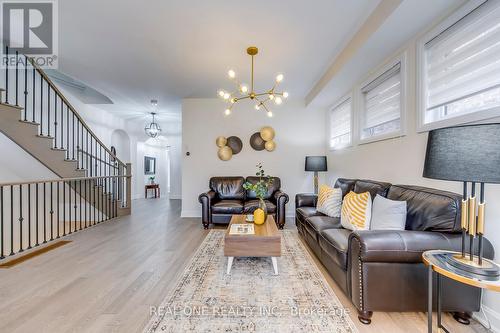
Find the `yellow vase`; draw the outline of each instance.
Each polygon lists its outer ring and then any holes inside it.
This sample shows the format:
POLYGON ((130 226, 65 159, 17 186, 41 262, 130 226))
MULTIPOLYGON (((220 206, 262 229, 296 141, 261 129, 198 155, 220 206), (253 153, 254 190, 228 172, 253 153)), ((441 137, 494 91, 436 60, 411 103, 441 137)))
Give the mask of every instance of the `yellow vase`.
POLYGON ((266 219, 264 210, 263 210, 259 208, 255 210, 253 214, 254 216, 254 223, 258 225, 261 225, 266 222, 265 221, 266 219))

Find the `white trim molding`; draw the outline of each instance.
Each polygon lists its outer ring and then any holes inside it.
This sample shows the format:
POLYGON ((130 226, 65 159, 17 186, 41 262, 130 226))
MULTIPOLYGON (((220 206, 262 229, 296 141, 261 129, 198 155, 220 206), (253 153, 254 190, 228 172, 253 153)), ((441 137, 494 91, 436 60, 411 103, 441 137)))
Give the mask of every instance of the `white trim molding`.
POLYGON ((482 312, 477 312, 473 314, 473 318, 477 320, 481 325, 490 330, 494 332, 500 332, 500 313, 482 304, 481 306, 482 308, 482 312))

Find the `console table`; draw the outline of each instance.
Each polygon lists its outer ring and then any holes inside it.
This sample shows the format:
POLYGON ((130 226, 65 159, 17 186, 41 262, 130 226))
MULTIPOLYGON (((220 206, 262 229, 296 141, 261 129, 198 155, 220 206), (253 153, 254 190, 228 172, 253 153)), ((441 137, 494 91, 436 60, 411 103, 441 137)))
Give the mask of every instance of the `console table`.
POLYGON ((148 190, 154 190, 155 198, 159 198, 160 196, 160 188, 159 184, 149 184, 145 185, 145 198, 149 197, 148 196, 148 190))

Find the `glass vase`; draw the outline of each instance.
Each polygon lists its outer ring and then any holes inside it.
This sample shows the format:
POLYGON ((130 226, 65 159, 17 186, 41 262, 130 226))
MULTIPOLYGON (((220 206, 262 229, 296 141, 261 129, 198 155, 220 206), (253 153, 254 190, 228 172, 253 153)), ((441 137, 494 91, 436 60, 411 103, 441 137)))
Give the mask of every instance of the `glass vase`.
POLYGON ((267 206, 264 200, 263 199, 259 199, 259 208, 263 210, 264 212, 264 224, 267 220, 268 214, 268 212, 267 206))

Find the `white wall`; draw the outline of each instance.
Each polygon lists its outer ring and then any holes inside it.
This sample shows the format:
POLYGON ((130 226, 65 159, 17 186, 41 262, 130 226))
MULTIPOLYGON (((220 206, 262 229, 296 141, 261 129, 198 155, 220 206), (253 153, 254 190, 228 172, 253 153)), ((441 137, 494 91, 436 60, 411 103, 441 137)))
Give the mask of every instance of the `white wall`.
POLYGON ((170 149, 170 199, 182 199, 182 162, 183 158, 182 143, 182 135, 173 135, 167 137, 169 143, 170 149))
POLYGON ((224 117, 225 104, 218 99, 185 99, 182 106, 183 122, 182 140, 183 144, 182 187, 182 217, 201 216, 201 206, 198 201, 199 194, 208 190, 209 178, 215 176, 250 176, 255 174, 257 163, 262 162, 266 173, 282 178, 282 189, 291 197, 287 207, 287 215, 294 215, 294 197, 296 193, 312 191, 312 175, 304 171, 304 159, 306 155, 323 155, 325 150, 324 111, 306 108, 301 101, 286 100, 281 107, 271 106, 275 110, 273 118, 268 118, 263 111, 256 111, 251 103, 242 102, 235 106, 232 116, 224 117), (266 125, 272 126, 276 132, 275 140, 277 147, 274 152, 260 151, 253 150, 249 143, 250 136, 266 125), (217 156, 218 149, 215 143, 217 136, 234 136, 239 136, 243 143, 243 150, 229 161, 221 161, 217 156), (189 151, 190 157, 184 154, 189 151))
MULTIPOLYGON (((338 177, 357 178, 362 178, 385 181, 395 184, 404 184, 419 185, 462 193, 462 184, 458 182, 450 182, 431 180, 422 177, 427 139, 427 133, 416 133, 417 115, 416 111, 415 40, 411 41, 399 51, 407 50, 408 59, 408 90, 406 107, 407 113, 407 133, 404 137, 350 147, 342 150, 329 152, 329 165, 328 182, 333 183, 338 177)), ((496 222, 500 219, 500 205, 495 204, 500 200, 500 185, 486 185, 486 196, 487 204, 485 235, 493 244, 496 250, 500 252, 500 224, 496 222)), ((484 309, 495 329, 500 330, 500 294, 486 292, 483 299, 484 309)), ((361 77, 358 82, 362 82, 365 77, 361 77)), ((483 315, 478 315, 480 320, 483 315)), ((498 254, 495 258, 498 262, 498 254)))
MULTIPOLYGON (((134 181, 133 180, 135 189, 133 192, 134 198, 144 198, 144 185, 149 183, 149 177, 154 176, 155 178, 155 183, 159 184, 162 196, 167 196, 168 191, 167 176, 167 172, 169 161, 167 157, 168 152, 166 148, 155 147, 147 144, 144 142, 137 142, 137 153, 136 164, 137 164, 134 181), (146 156, 156 158, 156 171, 155 175, 144 175, 144 157, 146 156)), ((149 194, 150 198, 154 193, 150 190, 149 194)))
POLYGON ((0 156, 2 156, 0 164, 0 183, 23 181, 30 181, 41 180, 56 179, 59 177, 51 171, 7 137, 4 134, 0 133, 0 156))

